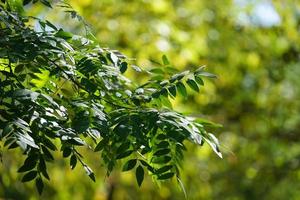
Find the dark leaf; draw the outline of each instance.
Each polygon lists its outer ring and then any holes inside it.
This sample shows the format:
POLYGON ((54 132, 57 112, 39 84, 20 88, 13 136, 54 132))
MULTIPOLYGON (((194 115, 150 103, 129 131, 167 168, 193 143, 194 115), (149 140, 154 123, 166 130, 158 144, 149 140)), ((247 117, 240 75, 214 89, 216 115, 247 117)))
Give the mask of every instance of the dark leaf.
POLYGON ((163 141, 157 144, 158 149, 159 148, 165 148, 169 146, 169 143, 167 141, 163 141))
POLYGON ((55 160, 54 159, 54 158, 48 149, 44 146, 42 146, 42 150, 44 154, 46 160, 51 161, 55 160))
POLYGON ((166 88, 162 88, 160 92, 160 94, 164 96, 164 97, 168 97, 168 90, 166 88))
POLYGON ((77 161, 77 157, 74 155, 72 155, 70 159, 70 163, 71 169, 74 169, 76 167, 77 161))
POLYGON ((9 149, 13 149, 19 147, 19 145, 15 142, 11 143, 11 145, 7 148, 9 149))
POLYGON ((18 172, 24 172, 32 170, 34 167, 35 169, 36 163, 37 165, 37 160, 31 159, 33 160, 30 160, 26 159, 24 163, 18 170, 18 172))
POLYGON ((158 156, 165 155, 169 153, 170 153, 170 149, 163 149, 156 151, 154 154, 154 156, 158 156))
POLYGON ((147 163, 147 162, 143 160, 139 160, 142 165, 146 167, 147 167, 148 170, 153 173, 155 172, 154 168, 147 163))
POLYGON ((26 65, 20 64, 16 66, 14 70, 14 73, 19 73, 23 72, 24 68, 25 70, 25 66, 26 65))
POLYGON ((107 146, 108 140, 104 138, 104 139, 101 140, 97 145, 94 150, 94 152, 101 151, 105 146, 106 144, 107 146))
POLYGON ((83 140, 78 137, 73 137, 75 138, 70 138, 72 139, 68 140, 69 143, 74 145, 83 146, 86 144, 83 140))
POLYGON ((158 176, 158 180, 163 180, 172 178, 174 175, 174 174, 175 173, 171 172, 169 173, 168 173, 158 176))
POLYGON ((190 88, 197 92, 199 92, 199 88, 196 82, 192 79, 188 79, 186 82, 189 86, 190 88))
POLYGON ((194 77, 197 83, 203 86, 204 85, 204 81, 203 81, 201 77, 200 79, 200 77, 195 75, 194 77))
POLYGON ((129 142, 125 142, 119 147, 118 148, 116 152, 118 154, 120 154, 124 152, 130 148, 130 144, 132 143, 129 142))
POLYGON ((144 171, 143 167, 139 165, 136 169, 136 179, 139 187, 140 186, 141 186, 142 183, 144 179, 144 171))
POLYGON ((43 158, 40 158, 39 162, 38 169, 46 179, 50 180, 50 178, 47 172, 47 169, 45 161, 43 158))
POLYGON ((125 62, 122 62, 120 68, 120 72, 123 73, 127 70, 128 66, 129 65, 125 62))
POLYGON ((130 150, 126 151, 118 155, 116 159, 121 159, 127 157, 132 154, 133 150, 130 150))
POLYGON ((40 195, 42 194, 44 188, 44 184, 41 178, 39 178, 41 177, 37 178, 35 184, 36 182, 36 187, 40 195))
POLYGON ((161 163, 159 164, 163 163, 165 164, 168 163, 171 159, 171 157, 169 156, 162 156, 158 157, 153 157, 152 159, 152 163, 159 163, 157 164, 161 163))
POLYGON ((168 166, 164 166, 155 171, 156 174, 161 174, 166 172, 172 169, 173 167, 173 165, 166 165, 168 166))
POLYGON ((52 24, 52 23, 47 20, 46 21, 46 25, 47 25, 53 29, 53 30, 57 30, 56 26, 52 24))
POLYGON ((124 165, 122 171, 128 171, 134 168, 137 162, 137 160, 135 159, 130 159, 132 160, 128 160, 124 165))
POLYGON ((168 89, 170 93, 173 97, 176 97, 176 85, 171 85, 173 86, 168 87, 168 89))
POLYGON ((178 91, 183 97, 187 97, 187 93, 186 88, 182 82, 177 82, 176 85, 178 91))
POLYGON ((21 181, 23 182, 27 182, 33 180, 37 175, 37 171, 31 171, 29 172, 23 176, 22 180, 21 181))
POLYGON ((43 144, 53 151, 57 150, 56 146, 52 143, 52 141, 45 137, 43 139, 43 144))
POLYGON ((9 124, 8 125, 7 124, 3 130, 2 135, 2 137, 4 137, 8 135, 13 131, 13 127, 9 124))
POLYGON ((70 147, 66 147, 65 149, 64 147, 63 153, 63 157, 69 157, 72 152, 72 149, 70 147))

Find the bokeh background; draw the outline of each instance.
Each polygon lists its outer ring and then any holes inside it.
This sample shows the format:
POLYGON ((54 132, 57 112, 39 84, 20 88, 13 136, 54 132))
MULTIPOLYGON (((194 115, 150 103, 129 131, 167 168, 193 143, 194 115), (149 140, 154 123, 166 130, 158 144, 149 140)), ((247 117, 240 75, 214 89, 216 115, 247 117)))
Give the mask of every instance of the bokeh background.
MULTIPOLYGON (((167 55, 172 64, 179 69, 195 69, 202 65, 207 65, 207 70, 218 75, 218 79, 211 81, 207 80, 199 95, 191 91, 188 98, 173 102, 177 111, 206 118, 223 125, 223 128, 215 129, 214 132, 222 142, 223 159, 219 159, 206 145, 200 148, 190 144, 183 165, 182 178, 188 199, 220 199, 241 200, 245 199, 296 200, 300 199, 300 39, 300 0, 208 0, 126 0, 70 0, 69 2, 91 27, 92 31, 102 46, 120 50, 130 58, 134 58, 132 62, 144 68, 150 68, 153 64, 151 60, 160 61, 163 54, 167 55)), ((155 185, 148 176, 142 186, 138 188, 133 174, 116 172, 109 178, 104 176, 105 172, 100 161, 100 156, 88 151, 82 150, 87 156, 86 160, 93 168, 97 177, 97 183, 92 183, 79 166, 72 172, 65 161, 60 160, 50 166, 52 181, 46 183, 45 193, 39 198, 33 183, 22 184, 20 175, 16 173, 24 158, 20 156, 22 152, 12 153, 4 149, 3 161, 0 165, 0 199, 71 199, 75 200, 92 199, 139 199, 143 200, 158 199, 185 199, 184 194, 175 182, 167 182, 159 186, 155 185)), ((75 33, 84 34, 84 25, 63 13, 37 6, 27 8, 30 14, 51 20, 55 24, 75 33)), ((140 80, 135 74, 128 72, 126 75, 140 80)), ((61 153, 57 152, 56 158, 61 158, 61 153)))

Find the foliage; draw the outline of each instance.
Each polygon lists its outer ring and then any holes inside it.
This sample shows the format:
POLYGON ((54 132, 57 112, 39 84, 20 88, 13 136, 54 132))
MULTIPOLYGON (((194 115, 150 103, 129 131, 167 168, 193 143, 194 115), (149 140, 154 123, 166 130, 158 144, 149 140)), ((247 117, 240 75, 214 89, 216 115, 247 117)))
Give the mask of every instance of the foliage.
MULTIPOLYGON (((88 22, 95 25, 97 36, 104 43, 114 47, 120 47, 127 55, 139 58, 138 63, 146 66, 150 63, 146 59, 157 59, 159 55, 158 50, 168 54, 172 61, 180 66, 192 66, 199 62, 209 65, 211 71, 222 75, 215 84, 205 83, 205 87, 200 94, 190 94, 188 100, 184 100, 185 108, 178 107, 185 111, 192 112, 199 110, 225 125, 224 133, 220 137, 227 150, 224 161, 220 162, 211 162, 212 158, 201 151, 197 157, 193 154, 186 155, 185 170, 181 178, 188 189, 188 196, 193 199, 299 199, 299 158, 300 154, 299 133, 300 121, 299 114, 300 106, 299 102, 300 90, 299 46, 300 42, 299 33, 299 1, 266 1, 262 0, 250 1, 221 1, 216 0, 206 1, 175 1, 159 0, 134 2, 130 3, 110 0, 101 2, 91 1, 87 3, 77 3, 79 9, 88 22), (271 20, 272 16, 267 15, 271 4, 280 20, 273 24, 267 26, 260 23, 271 20), (256 13, 260 7, 263 17, 257 18, 256 13), (137 50, 142 46, 146 51, 137 50), (100 18, 102 23, 96 23, 100 18), (95 16, 98 10, 102 11, 95 16)), ((171 184, 165 187, 166 193, 157 193, 152 188, 151 193, 156 194, 156 199, 165 199, 165 195, 170 199, 182 199, 171 184)), ((143 194, 132 188, 131 193, 143 194)), ((126 180, 122 180, 122 186, 126 186, 126 180)), ((125 189, 120 189, 115 193, 122 193, 125 189)))
MULTIPOLYGON (((95 181, 95 176, 92 170, 84 161, 85 156, 79 152, 84 147, 100 153, 103 162, 109 175, 118 163, 123 163, 123 171, 135 170, 137 183, 141 185, 144 179, 145 171, 149 173, 156 182, 176 177, 180 182, 179 170, 185 148, 185 141, 188 140, 199 145, 207 142, 221 158, 218 141, 214 135, 206 131, 206 126, 213 123, 203 123, 171 110, 173 104, 169 101, 179 95, 187 98, 187 86, 198 93, 203 84, 203 77, 216 77, 205 71, 203 66, 194 71, 187 70, 183 72, 176 70, 166 56, 162 56, 162 63, 150 70, 144 70, 132 64, 129 59, 118 51, 100 47, 98 43, 90 32, 85 36, 74 35, 60 28, 48 21, 25 15, 22 3, 27 4, 32 1, 16 1, 12 0, 1 3, 0 10, 0 109, 0 138, 3 145, 9 149, 21 148, 26 158, 23 165, 17 171, 24 174, 22 182, 35 180, 38 192, 42 193, 45 179, 51 180, 47 170, 49 162, 54 162, 53 152, 59 150, 65 159, 70 159, 70 166, 73 170, 79 162, 90 178, 95 181), (122 75, 130 68, 144 76, 148 76, 149 80, 140 85, 122 75), (35 29, 29 24, 38 22, 39 28, 35 29)), ((40 0, 45 6, 52 7, 48 1, 40 0)), ((69 8, 69 4, 61 4, 69 8)))
MULTIPOLYGON (((299 187, 300 177, 299 163, 300 147, 299 139, 300 117, 299 112, 300 108, 299 49, 300 40, 299 33, 299 1, 291 0, 280 1, 254 0, 248 1, 244 0, 224 1, 215 0, 205 1, 152 0, 134 1, 108 0, 69 0, 68 2, 83 16, 87 23, 92 25, 93 34, 99 39, 100 46, 107 46, 121 51, 130 59, 135 57, 134 63, 148 70, 155 64, 151 60, 159 60, 164 53, 179 71, 189 70, 194 71, 199 63, 207 65, 210 72, 221 75, 213 82, 205 80, 205 87, 200 87, 200 93, 191 92, 187 86, 188 98, 182 98, 178 94, 176 99, 171 101, 175 110, 195 116, 200 112, 200 116, 223 124, 225 128, 218 131, 224 160, 218 159, 205 143, 201 149, 189 143, 184 143, 187 149, 180 176, 189 199, 223 199, 227 200, 264 199, 299 199, 300 193, 299 187), (280 19, 272 25, 264 23, 275 19, 270 10, 270 4, 280 19)), ((48 171, 51 175, 51 182, 46 181, 42 199, 104 199, 112 196, 112 199, 137 199, 141 200, 160 199, 184 199, 183 193, 178 189, 174 179, 164 182, 159 189, 151 181, 151 177, 145 175, 141 189, 135 183, 135 169, 122 173, 116 170, 105 180, 105 167, 100 167, 99 154, 94 154, 85 148, 80 148, 85 160, 94 171, 98 181, 93 185, 86 179, 81 167, 77 167, 73 170, 69 170, 69 161, 64 162, 60 157, 61 151, 54 151, 53 155, 56 159, 55 164, 47 163, 48 171)), ((36 199, 34 183, 20 184, 21 176, 15 173, 16 167, 22 165, 23 158, 18 151, 8 151, 3 148, 3 162, 0 166, 0 196, 6 199, 36 199)), ((56 27, 63 27, 69 31, 80 35, 86 32, 82 23, 75 23, 70 14, 64 14, 55 6, 51 9, 46 9, 36 3, 33 7, 29 4, 26 9, 31 15, 38 16, 54 23, 56 27)), ((146 83, 146 76, 142 73, 135 73, 129 65, 126 75, 140 84, 146 83)))
MULTIPOLYGON (((164 52, 180 70, 192 69, 199 63, 209 65, 209 71, 222 75, 213 84, 207 80, 199 93, 189 92, 187 99, 177 98, 173 105, 176 110, 189 113, 201 112, 206 117, 223 124, 224 128, 220 136, 223 146, 224 160, 215 160, 205 144, 202 148, 197 149, 187 144, 187 151, 183 165, 185 170, 180 176, 187 190, 187 196, 194 199, 299 199, 299 168, 300 149, 299 136, 300 119, 299 114, 300 106, 299 102, 300 90, 299 46, 300 42, 299 31, 299 1, 290 0, 280 1, 250 0, 221 1, 217 0, 203 1, 154 0, 150 1, 90 0, 81 1, 70 0, 71 3, 93 28, 95 36, 100 39, 101 46, 107 45, 122 51, 129 57, 137 58, 136 63, 144 68, 153 65, 149 60, 158 60, 164 52), (275 22, 267 24, 274 18, 279 17, 275 22), (276 11, 270 14, 270 6, 276 11)), ((182 195, 172 183, 165 183, 159 191, 145 178, 142 190, 128 184, 133 180, 130 173, 115 174, 116 180, 111 185, 115 186, 114 195, 116 199, 183 199, 182 195)), ((52 185, 53 197, 58 197, 62 193, 72 196, 74 190, 67 184, 74 181, 69 174, 69 180, 64 182, 64 189, 52 185)), ((47 17, 65 27, 70 24, 69 18, 64 15, 58 15, 54 12, 47 14, 47 17)), ((109 185, 97 185, 104 190, 100 193, 97 187, 93 188, 90 198, 97 199, 99 193, 104 196, 109 185)), ((91 191, 86 183, 78 183, 84 195, 91 191)), ((70 28, 74 33, 84 31, 77 23, 70 28)), ((128 73, 127 75, 144 81, 143 76, 128 73)), ((34 12, 45 12, 35 7, 34 12)), ((11 174, 10 179, 11 184, 15 179, 11 174)), ((96 174, 102 174, 100 169, 96 174)), ((54 169, 57 173, 60 169, 54 169)), ((78 197, 82 194, 77 192, 78 197)))

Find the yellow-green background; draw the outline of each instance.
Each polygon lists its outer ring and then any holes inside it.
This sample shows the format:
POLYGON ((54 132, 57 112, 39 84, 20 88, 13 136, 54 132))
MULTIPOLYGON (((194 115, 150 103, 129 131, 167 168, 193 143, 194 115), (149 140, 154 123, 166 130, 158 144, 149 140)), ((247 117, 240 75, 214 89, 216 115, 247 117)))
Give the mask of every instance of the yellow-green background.
MULTIPOLYGON (((219 159, 206 145, 200 148, 189 144, 183 165, 182 178, 189 199, 226 199, 230 200, 255 199, 290 199, 295 200, 300 199, 300 39, 300 2, 296 0, 237 0, 233 1, 225 0, 125 0, 70 0, 71 5, 83 16, 102 46, 120 50, 130 58, 135 58, 133 62, 142 67, 149 68, 152 64, 149 60, 159 60, 164 53, 178 69, 195 68, 207 64, 207 70, 218 75, 218 79, 214 81, 207 81, 199 94, 191 92, 189 98, 173 102, 177 111, 200 116, 223 124, 223 128, 214 131, 222 143, 223 159, 219 159), (274 12, 271 17, 268 8, 274 12)), ((137 187, 133 174, 116 172, 109 178, 105 178, 99 155, 82 149, 86 156, 86 160, 93 168, 97 177, 97 183, 92 183, 79 166, 73 171, 69 169, 68 164, 61 160, 49 165, 52 181, 46 183, 45 193, 39 197, 32 183, 21 184, 21 175, 16 173, 24 158, 20 156, 21 152, 11 153, 4 149, 3 161, 0 165, 0 199, 106 199, 111 187, 113 187, 113 199, 185 199, 176 182, 166 182, 159 187, 152 183, 151 178, 147 177, 141 188, 137 187)), ((53 11, 35 6, 27 9, 30 14, 49 19, 57 25, 78 34, 85 34, 82 24, 61 13, 57 9, 53 11)), ((139 77, 130 72, 125 75, 138 79, 139 77)), ((57 152, 56 157, 60 159, 61 153, 57 152)))

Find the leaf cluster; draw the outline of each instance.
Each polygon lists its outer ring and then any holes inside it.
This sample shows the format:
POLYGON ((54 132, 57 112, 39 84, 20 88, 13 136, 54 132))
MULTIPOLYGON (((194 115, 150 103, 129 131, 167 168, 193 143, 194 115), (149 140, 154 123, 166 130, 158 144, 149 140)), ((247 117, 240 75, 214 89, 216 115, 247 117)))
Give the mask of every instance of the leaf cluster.
MULTIPOLYGON (((179 94, 186 98, 188 86, 197 93, 204 84, 202 77, 216 77, 205 71, 203 67, 193 72, 188 71, 180 72, 173 68, 165 55, 160 66, 149 70, 143 70, 129 62, 125 55, 115 50, 100 47, 97 41, 70 33, 58 28, 50 22, 31 17, 22 16, 11 7, 10 1, 4 1, 0 7, 0 140, 9 149, 21 148, 26 156, 24 163, 17 172, 24 173, 23 182, 35 180, 38 191, 42 193, 45 179, 51 180, 47 170, 48 163, 55 160, 53 151, 60 151, 63 158, 69 159, 71 170, 80 164, 92 180, 96 180, 93 171, 84 161, 84 157, 80 152, 81 147, 92 149, 100 154, 109 175, 116 165, 121 164, 124 172, 135 169, 138 186, 142 184, 145 172, 149 173, 154 179, 158 181, 180 176, 180 164, 183 158, 183 153, 186 149, 184 144, 185 140, 201 145, 206 141, 221 158, 218 140, 211 134, 206 132, 205 125, 172 110, 170 100, 179 94), (139 73, 148 74, 149 80, 140 86, 123 75, 130 66, 139 73), (28 22, 33 20, 41 26, 39 32, 30 26, 28 22)), ((50 7, 49 1, 40 1, 50 7)), ((31 1, 23 1, 24 5, 31 1)))

